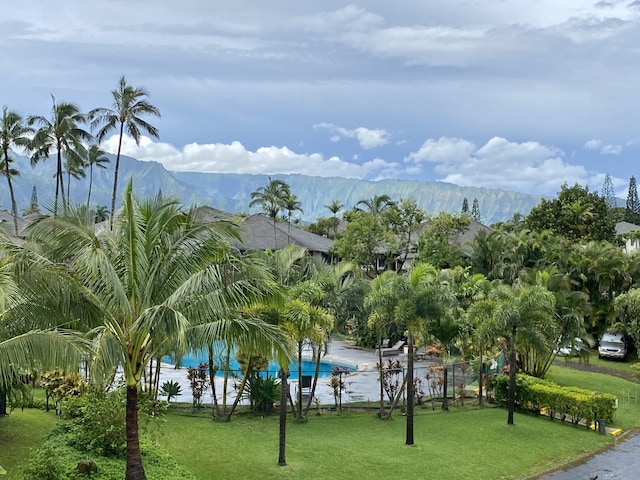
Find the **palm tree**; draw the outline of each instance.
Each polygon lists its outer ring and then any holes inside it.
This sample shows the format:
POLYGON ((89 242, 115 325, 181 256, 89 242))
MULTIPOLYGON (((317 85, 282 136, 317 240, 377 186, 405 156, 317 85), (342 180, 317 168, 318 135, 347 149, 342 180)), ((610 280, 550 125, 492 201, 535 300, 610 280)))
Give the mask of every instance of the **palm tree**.
POLYGON ((107 206, 103 205, 98 205, 95 210, 94 220, 96 224, 97 223, 103 222, 109 218, 109 212, 107 206))
POLYGON ((41 116, 32 116, 28 118, 28 126, 38 125, 39 127, 32 140, 29 147, 33 152, 31 159, 32 165, 47 159, 53 151, 57 156, 55 200, 54 205, 54 216, 57 215, 58 199, 61 194, 64 203, 65 199, 63 177, 63 157, 72 162, 81 160, 85 155, 85 148, 81 142, 91 140, 91 135, 81 127, 87 120, 85 115, 81 113, 78 106, 69 102, 56 103, 55 98, 52 94, 52 110, 51 119, 41 116))
POLYGON ((290 233, 291 220, 292 212, 297 211, 304 213, 301 202, 298 199, 297 195, 289 192, 284 199, 283 206, 287 212, 288 228, 288 233, 290 233))
POLYGON ((72 177, 77 180, 82 178, 86 178, 86 174, 85 170, 86 166, 85 160, 82 158, 78 158, 74 159, 69 159, 65 161, 64 167, 64 171, 67 176, 67 185, 66 200, 67 204, 70 204, 70 181, 72 177))
POLYGON ((106 152, 100 149, 98 144, 92 144, 89 148, 87 152, 86 164, 89 166, 89 174, 90 180, 88 192, 87 202, 87 206, 91 205, 90 204, 90 200, 92 188, 93 172, 94 165, 97 168, 106 169, 106 164, 109 163, 109 159, 106 155, 106 152))
POLYGON ((251 193, 251 201, 249 207, 257 205, 261 205, 262 209, 273 222, 275 247, 277 250, 277 239, 276 220, 285 203, 285 199, 291 195, 289 185, 285 182, 279 179, 273 179, 269 177, 267 187, 260 187, 255 191, 251 193))
POLYGON ((337 214, 344 206, 340 200, 334 200, 329 204, 323 206, 326 208, 332 213, 332 227, 334 231, 334 237, 337 235, 337 231, 339 222, 338 221, 337 214))
POLYGON ((492 302, 491 319, 486 331, 496 334, 506 336, 510 344, 509 376, 508 413, 508 425, 514 425, 516 374, 517 365, 516 360, 516 340, 518 335, 526 337, 528 342, 536 342, 540 344, 546 344, 545 333, 554 327, 555 299, 552 293, 542 286, 516 286, 500 285, 489 292, 488 300, 492 302))
POLYGON ((32 131, 29 127, 25 126, 23 119, 19 114, 3 106, 2 117, 0 125, 0 152, 2 155, 1 170, 1 174, 6 177, 10 194, 12 213, 14 221, 14 233, 18 236, 17 207, 11 177, 20 175, 18 171, 10 167, 13 160, 9 155, 9 150, 16 147, 25 147, 29 144, 32 131))
POLYGON ((379 216, 382 212, 388 208, 394 203, 388 195, 382 194, 384 195, 375 195, 370 199, 365 199, 361 200, 356 204, 356 208, 362 210, 366 209, 367 211, 375 216, 379 216), (364 207, 366 208, 360 208, 360 206, 364 207))
MULTIPOLYGON (((138 392, 146 365, 155 357, 166 352, 169 346, 182 352, 186 348, 189 329, 194 325, 209 323, 208 330, 221 336, 230 323, 239 324, 243 319, 232 316, 236 302, 242 304, 254 295, 246 289, 224 289, 226 277, 218 260, 230 250, 228 240, 238 236, 235 227, 225 221, 205 222, 200 220, 194 209, 184 212, 176 199, 164 199, 161 194, 140 203, 134 198, 130 182, 124 194, 123 208, 115 220, 113 229, 95 232, 92 213, 84 207, 58 219, 44 218, 32 225, 30 235, 41 245, 44 252, 59 261, 64 258, 68 269, 77 280, 86 301, 99 316, 100 323, 92 332, 96 346, 94 371, 109 369, 118 364, 122 366, 126 389, 126 479, 145 479, 138 438, 138 392)), ((256 322, 247 322, 243 329, 249 332, 261 331, 274 332, 275 328, 266 327, 256 322)), ((277 353, 285 350, 277 343, 273 348, 277 353)))
POLYGON ((134 139, 138 146, 141 139, 141 133, 145 132, 155 138, 159 138, 159 131, 140 117, 147 115, 157 117, 161 116, 158 108, 148 102, 149 94, 145 88, 139 86, 135 88, 127 83, 124 75, 120 78, 117 88, 112 91, 113 103, 111 108, 96 108, 90 111, 88 116, 92 128, 99 128, 96 137, 98 143, 102 142, 109 133, 117 129, 119 133, 118 146, 114 171, 114 181, 110 217, 110 228, 113 228, 113 223, 116 201, 119 169, 123 136, 125 132, 134 139))

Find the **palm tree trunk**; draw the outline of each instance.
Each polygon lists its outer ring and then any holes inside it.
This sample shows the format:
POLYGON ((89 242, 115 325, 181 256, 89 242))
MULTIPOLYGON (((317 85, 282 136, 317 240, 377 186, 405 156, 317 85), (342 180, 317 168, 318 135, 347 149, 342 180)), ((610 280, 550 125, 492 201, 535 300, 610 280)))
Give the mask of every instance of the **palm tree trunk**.
POLYGON ((241 398, 249 376, 251 373, 251 368, 247 368, 244 374, 238 389, 235 400, 229 410, 225 415, 224 420, 225 422, 229 422, 231 417, 237 406, 241 398))
POLYGON ((222 396, 223 394, 222 403, 222 414, 223 418, 226 418, 227 408, 227 397, 228 381, 230 365, 231 347, 230 345, 227 345, 227 350, 225 360, 224 374, 223 381, 223 387, 222 396))
POLYGON ((515 346, 517 329, 515 323, 512 327, 511 350, 510 354, 509 377, 508 407, 508 425, 514 425, 515 396, 516 382, 516 344, 515 346))
MULTIPOLYGON (((61 152, 60 148, 58 148, 57 153, 56 179, 56 185, 54 201, 54 217, 57 216, 58 205, 60 189, 60 185, 62 184, 62 181, 61 152)), ((64 192, 63 190, 62 195, 64 199, 64 192)))
POLYGON ((297 400, 297 404, 296 421, 301 422, 303 418, 302 409, 302 387, 301 389, 302 381, 302 352, 303 342, 298 340, 298 379, 297 400))
POLYGON ((138 391, 136 386, 127 386, 126 401, 126 469, 125 480, 147 480, 142 462, 139 443, 138 426, 138 418, 137 397, 138 391))
POLYGON ((481 408, 483 405, 483 360, 482 345, 479 351, 479 355, 480 355, 479 359, 478 374, 478 404, 481 408))
POLYGON ((210 382, 212 392, 213 410, 213 415, 214 419, 222 418, 222 416, 219 405, 217 399, 215 384, 215 380, 216 370, 214 369, 213 354, 213 349, 211 343, 208 346, 208 362, 210 382))
POLYGON ((306 417, 310 408, 313 398, 314 398, 320 371, 321 358, 322 344, 318 344, 315 360, 315 365, 314 376, 311 390, 310 395, 305 408, 303 415, 306 417))
POLYGON ((411 331, 408 332, 408 348, 407 367, 408 371, 407 376, 407 397, 406 426, 406 445, 414 445, 414 387, 414 374, 413 370, 414 364, 414 354, 413 349, 414 343, 411 331))
POLYGON ((113 187, 111 208, 110 217, 110 229, 112 230, 113 226, 113 222, 115 210, 117 191, 118 178, 119 166, 124 128, 124 123, 121 122, 120 127, 119 140, 117 153, 116 158, 116 163, 114 169, 114 183, 113 187))
POLYGON ((287 409, 288 389, 287 374, 283 368, 280 368, 281 389, 280 398, 280 407, 279 430, 279 451, 278 466, 286 466, 286 457, 285 453, 286 447, 286 425, 287 409))
POLYGON ((382 335, 379 330, 378 341, 378 355, 379 377, 380 399, 380 408, 378 414, 378 418, 386 418, 386 412, 384 408, 384 375, 382 353, 382 335))
POLYGON ((88 209, 90 205, 90 200, 92 188, 92 182, 93 170, 93 166, 94 165, 90 164, 90 181, 88 190, 87 207, 88 209))
POLYGON ((8 185, 9 188, 11 201, 13 218, 14 222, 14 232, 17 237, 18 233, 17 209, 12 182, 11 181, 9 169, 8 164, 8 159, 7 162, 7 169, 6 173, 8 185))

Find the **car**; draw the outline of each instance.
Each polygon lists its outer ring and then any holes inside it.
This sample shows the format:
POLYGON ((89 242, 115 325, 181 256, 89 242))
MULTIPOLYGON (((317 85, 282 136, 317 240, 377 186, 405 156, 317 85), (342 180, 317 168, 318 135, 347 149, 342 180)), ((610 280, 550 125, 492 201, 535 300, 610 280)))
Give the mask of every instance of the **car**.
POLYGON ((627 345, 627 341, 624 333, 620 332, 611 333, 605 332, 602 336, 599 342, 598 353, 600 358, 623 359, 626 357, 628 349, 627 345))
POLYGON ((555 353, 560 356, 578 356, 584 351, 588 351, 590 347, 585 341, 578 337, 573 338, 573 340, 569 339, 563 339, 559 337, 554 352, 555 353))

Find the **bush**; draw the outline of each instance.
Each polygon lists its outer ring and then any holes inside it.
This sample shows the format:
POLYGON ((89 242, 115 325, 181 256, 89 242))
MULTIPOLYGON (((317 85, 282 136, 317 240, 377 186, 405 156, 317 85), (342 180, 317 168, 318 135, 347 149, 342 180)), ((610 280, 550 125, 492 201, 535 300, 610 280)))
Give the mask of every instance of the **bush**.
MULTIPOLYGON (((616 397, 609 394, 604 394, 574 387, 562 387, 554 383, 519 373, 516 377, 516 404, 519 408, 531 411, 538 412, 543 408, 547 408, 552 419, 558 414, 563 420, 569 415, 574 425, 584 420, 587 424, 593 420, 595 415, 609 422, 613 421, 616 405, 616 397)), ((505 375, 497 375, 495 383, 495 397, 498 402, 506 403, 508 398, 509 377, 505 375)))

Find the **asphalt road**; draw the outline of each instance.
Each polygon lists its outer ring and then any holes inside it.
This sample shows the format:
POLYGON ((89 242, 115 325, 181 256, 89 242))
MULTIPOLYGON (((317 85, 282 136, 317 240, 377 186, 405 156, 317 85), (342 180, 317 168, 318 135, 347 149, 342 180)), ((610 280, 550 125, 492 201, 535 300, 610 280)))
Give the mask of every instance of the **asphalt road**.
POLYGON ((566 470, 561 470, 538 478, 540 480, 586 480, 595 478, 597 475, 597 480, 613 479, 620 480, 636 480, 640 479, 640 432, 621 441, 615 446, 593 457, 584 463, 566 470))

